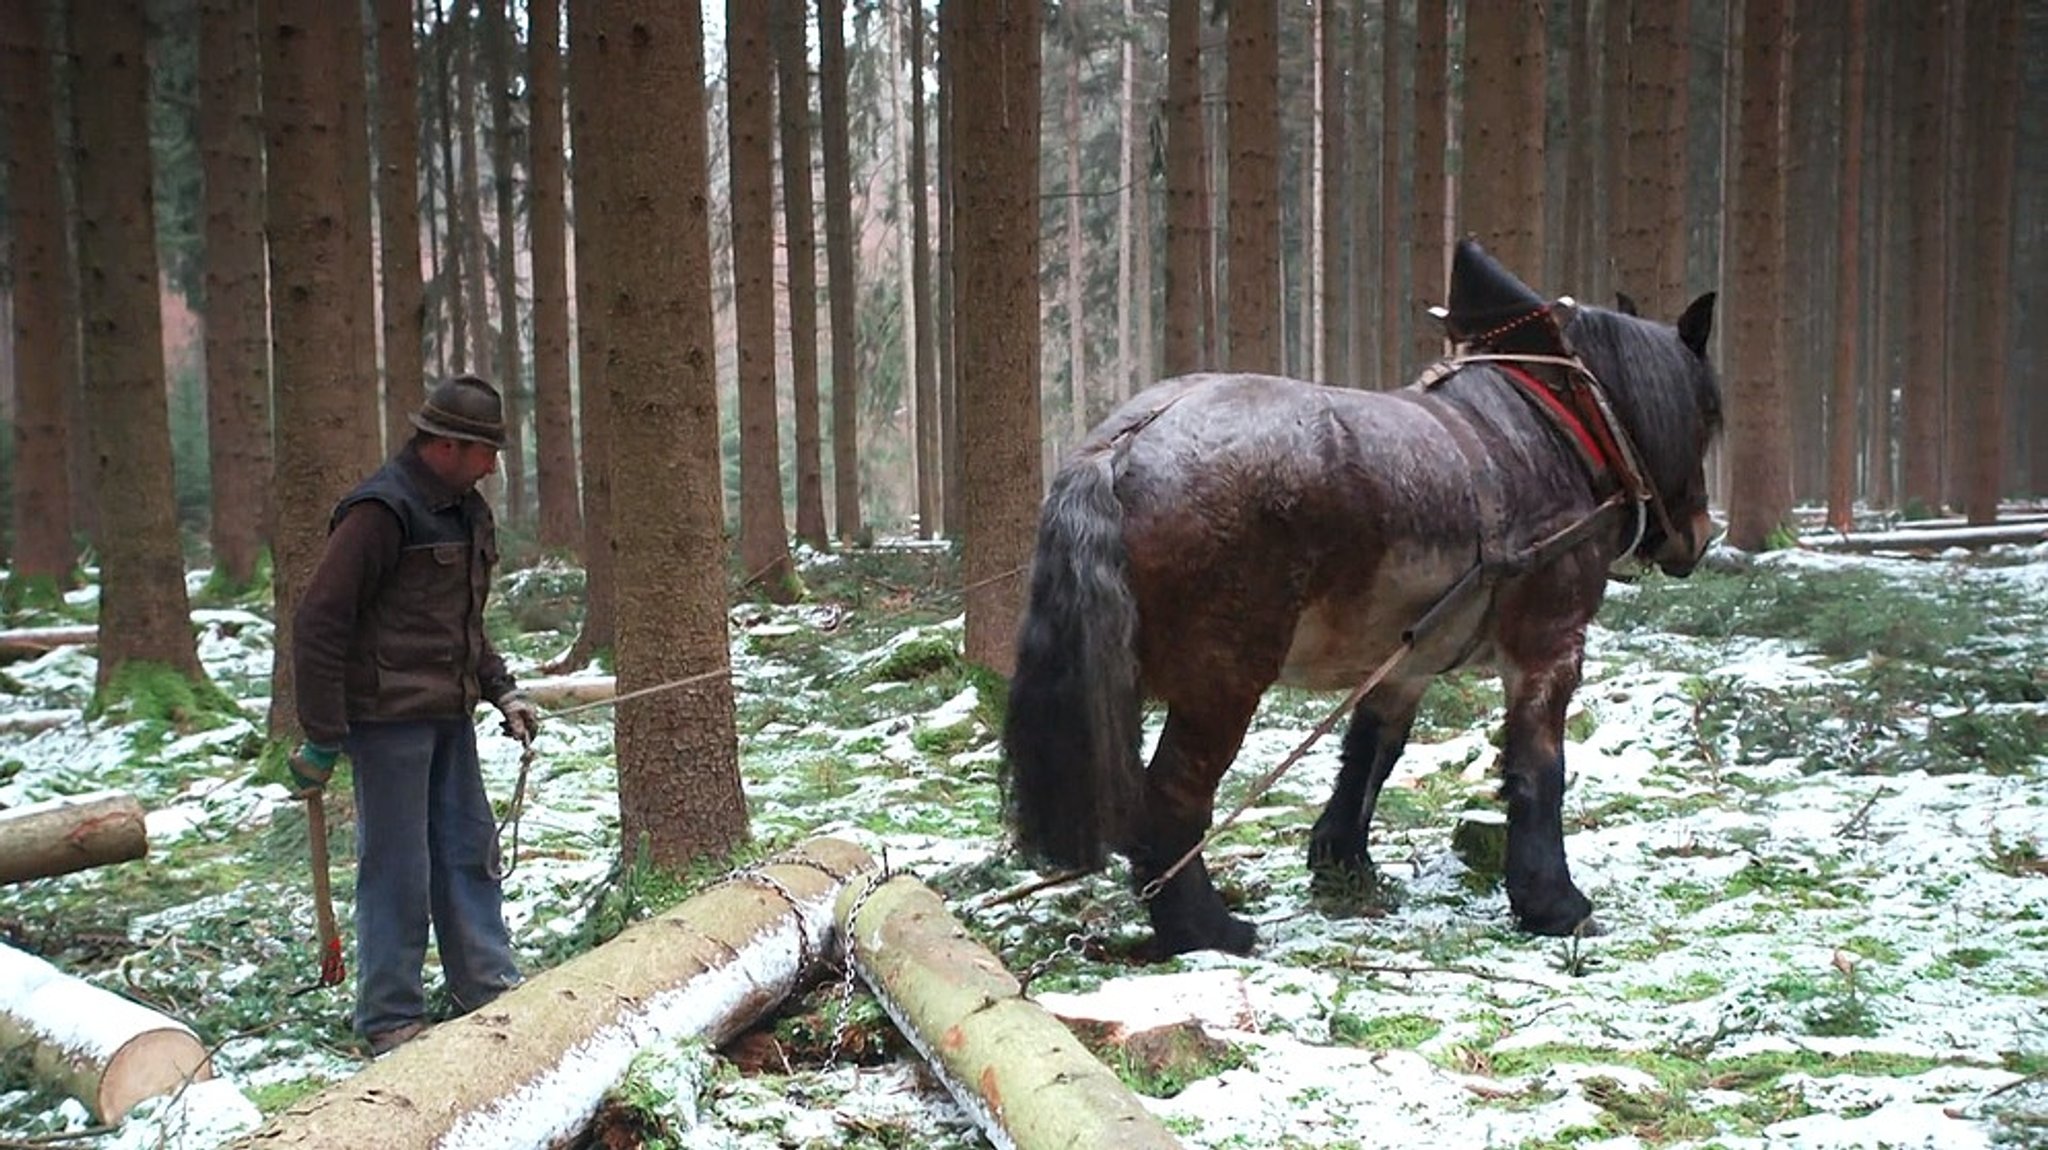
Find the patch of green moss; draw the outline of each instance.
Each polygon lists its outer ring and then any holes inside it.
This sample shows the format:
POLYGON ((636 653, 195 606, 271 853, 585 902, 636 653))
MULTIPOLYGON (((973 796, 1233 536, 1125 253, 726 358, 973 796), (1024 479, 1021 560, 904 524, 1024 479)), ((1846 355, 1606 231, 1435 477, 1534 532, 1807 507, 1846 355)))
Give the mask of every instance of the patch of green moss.
POLYGON ((99 686, 86 713, 88 717, 110 717, 123 722, 157 722, 182 731, 205 729, 237 715, 236 703, 202 673, 194 675, 163 664, 132 660, 116 668, 107 681, 99 686))
POLYGON ((867 677, 872 681, 906 682, 956 670, 962 661, 952 635, 937 633, 926 633, 913 636, 898 644, 868 670, 867 677))

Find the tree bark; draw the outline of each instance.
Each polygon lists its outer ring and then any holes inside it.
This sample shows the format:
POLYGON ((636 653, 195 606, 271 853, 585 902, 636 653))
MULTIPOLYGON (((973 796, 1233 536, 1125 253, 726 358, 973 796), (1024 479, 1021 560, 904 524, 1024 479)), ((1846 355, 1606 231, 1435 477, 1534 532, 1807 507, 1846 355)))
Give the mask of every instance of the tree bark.
POLYGON ((1477 4, 1467 8, 1463 70, 1465 86, 1462 126, 1462 173, 1459 191, 1461 231, 1476 236, 1503 265, 1523 278, 1541 283, 1545 273, 1545 53, 1542 9, 1534 4, 1477 4))
POLYGON ((1227 65, 1228 151, 1228 366, 1235 371, 1278 372, 1282 370, 1280 253, 1278 51, 1278 0, 1235 0, 1230 8, 1227 65))
MULTIPOLYGON (((1364 30, 1347 17, 1350 9, 1339 0, 1318 0, 1322 31, 1318 64, 1321 92, 1322 175, 1320 209, 1322 223, 1320 320, 1322 353, 1315 378, 1327 383, 1354 387, 1358 372, 1349 355, 1350 263, 1356 236, 1350 225, 1350 203, 1359 186, 1351 177, 1351 158, 1347 125, 1351 105, 1346 67, 1347 37, 1364 37, 1364 30)), ((1362 75, 1348 82, 1363 84, 1362 75)))
POLYGON ((32 1063, 37 1075, 85 1104, 99 1123, 118 1124, 139 1101, 176 1091, 189 1082, 213 1078, 213 1069, 205 1049, 189 1027, 130 1000, 62 972, 40 958, 0 944, 0 1050, 32 1045, 32 1063))
POLYGON ((1060 40, 1062 51, 1062 154, 1066 192, 1063 208, 1065 262, 1062 289, 1066 341, 1067 407, 1064 434, 1056 436, 1056 451, 1079 443, 1088 428, 1088 378, 1085 321, 1082 311, 1085 275, 1082 224, 1080 72, 1082 59, 1075 5, 1062 5, 1060 40))
POLYGON ((201 9, 199 129, 205 204, 205 350, 211 502, 210 537, 215 585, 230 592, 253 586, 270 532, 271 452, 268 308, 264 271, 263 202, 263 148, 255 0, 206 0, 201 9))
POLYGON ((831 341, 832 449, 834 472, 834 523, 839 540, 850 544, 864 535, 861 506, 858 445, 860 388, 856 304, 858 298, 851 205, 853 191, 849 139, 848 84, 844 26, 844 0, 819 0, 822 141, 831 341))
POLYGON ((1783 359, 1783 264, 1785 253, 1784 119, 1782 101, 1788 46, 1785 0, 1743 0, 1739 43, 1741 75, 1736 169, 1730 224, 1733 258, 1728 289, 1730 329, 1747 334, 1733 344, 1728 445, 1730 456, 1729 541, 1743 550, 1761 550, 1788 524, 1793 501, 1788 393, 1780 369, 1783 359))
POLYGON ((693 1038, 722 1043, 770 1013, 837 947, 834 906, 845 885, 874 870, 864 850, 841 840, 819 837, 733 877, 502 995, 488 1009, 434 1029, 354 1076, 294 1105, 233 1146, 250 1150, 258 1147, 471 1146, 504 1150, 569 1145, 643 1047, 693 1038))
POLYGON ((529 0, 529 163, 532 185, 528 222, 533 284, 533 425, 538 503, 538 540, 544 551, 578 553, 584 547, 578 499, 576 447, 569 368, 569 322, 566 256, 565 189, 560 0, 529 0))
POLYGON ((1163 374, 1176 377, 1204 366, 1203 313, 1200 287, 1204 257, 1203 214, 1205 139, 1201 111, 1201 68, 1200 23, 1201 0, 1170 0, 1167 91, 1165 328, 1163 374))
POLYGON ((1969 382, 1966 397, 1969 454, 1964 469, 1964 508, 1972 524, 1987 524, 1996 520, 2007 458, 2006 420, 2012 298, 2013 198, 2020 95, 2018 49, 2019 19, 2017 0, 1995 0, 1977 8, 1967 34, 1975 41, 1966 132, 1971 144, 1968 160, 1974 258, 1971 264, 1973 337, 1970 347, 1975 369, 1964 374, 1969 382))
POLYGON ((966 590, 966 659, 1006 675, 1013 667, 1016 627, 1022 611, 1042 485, 1038 292, 1039 238, 1037 202, 1040 144, 1041 13, 1035 3, 1002 6, 948 0, 948 45, 959 63, 958 74, 976 78, 960 87, 955 107, 956 255, 960 312, 975 319, 960 328, 960 401, 965 500, 962 575, 966 590))
POLYGON ((946 50, 943 25, 938 33, 936 118, 938 123, 936 155, 937 215, 936 225, 938 250, 936 331, 941 409, 941 434, 944 475, 941 509, 946 537, 959 539, 963 530, 963 466, 960 449, 954 277, 953 105, 955 90, 953 63, 946 50))
POLYGON ((490 88, 490 143, 495 224, 495 257, 492 264, 499 320, 494 371, 502 395, 506 442, 501 455, 507 522, 521 528, 529 521, 524 444, 524 378, 516 250, 517 231, 510 66, 514 36, 506 11, 510 0, 481 0, 478 31, 485 57, 487 82, 490 88))
POLYGON ((1827 523, 1833 530, 1848 531, 1853 524, 1856 489, 1858 360, 1857 350, 1864 333, 1860 306, 1863 285, 1861 255, 1866 0, 1847 0, 1842 36, 1843 64, 1840 116, 1842 134, 1840 194, 1836 206, 1837 245, 1839 265, 1835 296, 1836 331, 1829 393, 1827 523))
POLYGON ((63 874, 141 858, 148 852, 143 808, 132 795, 107 790, 23 805, 0 812, 0 885, 63 874))
POLYGON ((935 892, 910 877, 900 876, 878 883, 873 877, 849 883, 837 898, 837 921, 850 962, 950 1093, 995 1145, 1035 1150, 1082 1146, 1142 1150, 1177 1148, 1182 1144, 1062 1023, 1030 1000, 997 958, 973 940, 935 892))
POLYGON ((15 391, 12 574, 5 589, 9 603, 21 603, 24 593, 42 583, 51 597, 75 584, 76 550, 74 545, 67 403, 79 377, 75 275, 64 208, 51 57, 42 6, 37 0, 0 0, 0 113, 9 143, 5 151, 7 199, 13 223, 12 284, 15 391))
MULTIPOLYGON (((486 287, 488 276, 484 229, 481 216, 482 184, 478 156, 478 120, 476 98, 479 47, 478 20, 471 13, 472 0, 452 0, 454 15, 450 26, 454 67, 451 82, 454 88, 458 191, 456 200, 460 229, 457 241, 463 245, 465 276, 461 284, 470 321, 472 343, 470 361, 472 371, 488 380, 496 380, 498 373, 486 287)), ((479 5, 493 0, 473 0, 479 5)))
POLYGON ((796 505, 795 536, 821 552, 830 545, 824 510, 818 342, 818 310, 809 65, 804 0, 773 0, 773 10, 787 272, 796 505))
POLYGON ((1905 266, 1899 270, 1911 288, 1907 297, 1913 321, 1908 330, 1901 424, 1902 458, 1901 503, 1910 517, 1939 514, 1943 507, 1942 456, 1946 371, 1947 293, 1944 166, 1935 160, 1942 148, 1946 59, 1944 5, 1904 5, 1893 18, 1906 20, 1903 62, 1911 94, 1906 98, 1905 153, 1909 158, 1909 208, 1903 224, 1908 233, 1905 266))
POLYGON ((148 124, 147 19, 143 0, 119 0, 73 16, 79 67, 77 88, 79 231, 87 407, 95 429, 95 489, 101 535, 101 641, 95 695, 104 701, 128 664, 159 666, 189 679, 204 680, 191 627, 172 481, 172 461, 165 384, 148 124))
POLYGON ((908 49, 910 96, 908 185, 911 226, 910 278, 913 325, 913 359, 916 395, 915 418, 919 529, 920 538, 933 539, 942 533, 943 465, 940 428, 942 415, 936 367, 936 318, 933 312, 930 229, 930 185, 927 166, 924 0, 910 0, 908 49))
POLYGON ((622 835, 626 853, 668 871, 729 851, 747 836, 747 810, 739 775, 726 606, 726 562, 711 291, 701 8, 695 0, 650 9, 626 0, 592 0, 595 61, 590 76, 598 180, 583 215, 602 267, 612 416, 613 536, 617 550, 617 674, 621 694, 702 675, 694 686, 621 701, 615 715, 622 835))
POLYGON ((476 268, 466 266, 465 198, 458 195, 457 129, 455 111, 457 35, 441 0, 431 0, 435 12, 433 40, 437 65, 438 125, 442 193, 445 204, 446 272, 436 271, 438 293, 448 309, 450 320, 448 343, 443 347, 451 374, 467 373, 470 365, 469 329, 470 319, 466 299, 466 280, 476 274, 476 268))
POLYGON ((360 3, 342 3, 334 7, 338 37, 335 64, 340 96, 344 252, 343 277, 346 304, 357 318, 351 327, 351 372, 346 390, 357 412, 351 423, 356 463, 361 469, 375 468, 385 456, 384 423, 377 342, 375 240, 372 227, 371 161, 363 16, 360 3))
POLYGON ((782 498, 775 342, 773 189, 774 69, 769 6, 761 0, 727 0, 728 112, 732 248, 740 445, 740 564, 748 585, 775 602, 788 602, 796 593, 782 498))
MULTIPOLYGON (((1416 111, 1416 149, 1410 271, 1414 304, 1439 304, 1444 301, 1448 256, 1446 194, 1446 156, 1448 132, 1448 38, 1445 0, 1417 0, 1417 27, 1415 73, 1416 111)), ((1428 364, 1443 354, 1443 336, 1435 324, 1415 324, 1415 363, 1428 364)))
POLYGON ((420 254, 418 81, 411 0, 375 0, 377 21, 379 173, 377 185, 380 225, 385 443, 394 450, 412 435, 408 416, 420 405, 427 382, 423 344, 424 296, 420 254))
MULTIPOLYGON (((360 318, 350 309, 342 277, 342 217, 341 100, 334 68, 338 39, 334 6, 323 0, 259 0, 262 25, 262 66, 267 158, 266 218, 273 322, 276 423, 276 511, 273 588, 276 652, 292 650, 295 607, 325 545, 327 520, 335 503, 360 476, 355 450, 358 413, 350 394, 352 329, 360 318)), ((273 662, 269 730, 280 739, 297 728, 290 657, 273 662)))
POLYGON ((1397 239, 1408 226, 1409 203, 1401 188, 1403 124, 1399 40, 1394 31, 1399 27, 1400 0, 1383 0, 1381 142, 1378 188, 1379 215, 1378 316, 1380 359, 1377 374, 1380 388, 1400 388, 1409 376, 1406 353, 1411 346, 1406 330, 1414 302, 1401 288, 1401 251, 1397 239))
POLYGON ((586 570, 584 618, 572 648, 548 667, 555 672, 581 667, 616 645, 616 555, 612 536, 611 401, 606 365, 609 340, 605 330, 606 294, 601 281, 603 265, 597 253, 603 229, 592 218, 599 202, 600 170, 592 155, 603 148, 601 117, 594 104, 598 55, 591 13, 580 4, 569 9, 570 50, 568 64, 574 156, 576 227, 574 249, 576 343, 581 442, 583 556, 586 570))

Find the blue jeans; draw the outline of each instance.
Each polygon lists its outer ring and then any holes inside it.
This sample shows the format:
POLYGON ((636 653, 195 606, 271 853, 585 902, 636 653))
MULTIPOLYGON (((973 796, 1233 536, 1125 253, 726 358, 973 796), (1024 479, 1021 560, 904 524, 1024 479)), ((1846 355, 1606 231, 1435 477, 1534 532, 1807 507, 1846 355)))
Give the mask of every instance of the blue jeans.
POLYGON ((353 764, 357 866, 355 915, 357 966, 356 1031, 367 1036, 425 1019, 423 967, 431 922, 449 992, 462 1012, 476 1009, 521 980, 503 917, 496 826, 482 783, 473 725, 464 719, 356 723, 343 744, 353 764))

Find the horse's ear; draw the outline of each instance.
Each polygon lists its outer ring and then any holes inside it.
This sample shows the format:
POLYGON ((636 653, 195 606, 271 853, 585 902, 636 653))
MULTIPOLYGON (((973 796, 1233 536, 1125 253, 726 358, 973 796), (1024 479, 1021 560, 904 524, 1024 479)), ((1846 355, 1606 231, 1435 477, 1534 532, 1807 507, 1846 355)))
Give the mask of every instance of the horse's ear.
POLYGON ((1703 359, 1706 357, 1708 340, 1711 333, 1716 292, 1707 292, 1696 299, 1678 319, 1677 330, 1683 343, 1703 359))
POLYGON ((1625 292, 1616 291, 1616 310, 1623 314, 1630 316, 1639 316, 1639 311, 1635 300, 1625 292))

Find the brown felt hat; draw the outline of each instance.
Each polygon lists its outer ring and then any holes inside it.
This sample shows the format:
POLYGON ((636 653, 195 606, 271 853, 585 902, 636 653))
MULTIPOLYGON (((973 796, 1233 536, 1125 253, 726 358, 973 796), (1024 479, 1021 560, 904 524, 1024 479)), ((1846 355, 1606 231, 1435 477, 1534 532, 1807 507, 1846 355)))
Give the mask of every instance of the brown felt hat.
POLYGON ((420 409, 409 416, 410 422, 420 431, 433 436, 484 443, 501 449, 506 444, 502 397, 492 385, 476 376, 464 375, 441 381, 430 390, 420 409))

